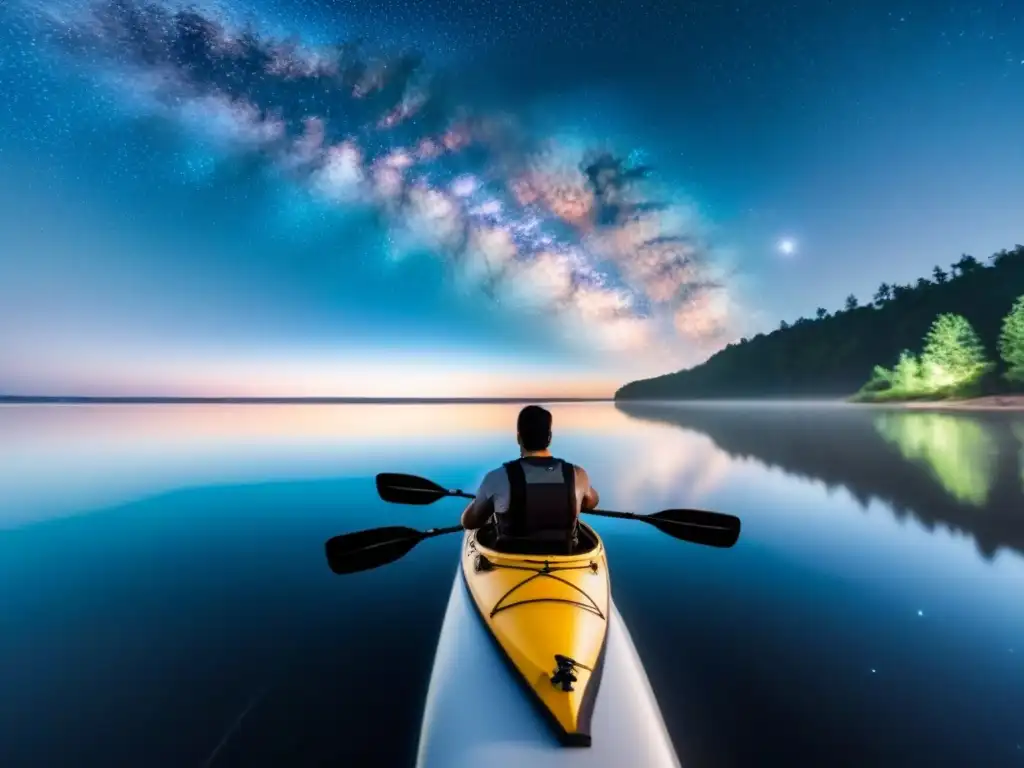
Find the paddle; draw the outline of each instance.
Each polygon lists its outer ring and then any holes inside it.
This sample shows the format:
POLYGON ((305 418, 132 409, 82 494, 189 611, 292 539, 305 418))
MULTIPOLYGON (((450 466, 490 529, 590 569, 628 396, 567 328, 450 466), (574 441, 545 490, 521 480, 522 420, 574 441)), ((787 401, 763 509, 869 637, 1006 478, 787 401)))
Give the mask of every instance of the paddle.
POLYGON ((668 509, 657 513, 646 515, 595 509, 581 511, 585 514, 613 518, 635 520, 650 524, 662 532, 678 539, 693 543, 720 548, 731 548, 740 536, 741 523, 738 517, 726 514, 696 509, 668 509))
MULTIPOLYGON (((402 526, 389 526, 336 536, 327 541, 325 547, 329 565, 335 574, 344 574, 373 569, 398 560, 425 539, 463 530, 460 525, 421 531, 402 526)), ((650 515, 602 510, 582 510, 585 514, 645 522, 674 538, 713 547, 726 548, 733 546, 738 540, 741 524, 736 516, 695 509, 669 509, 650 515)), ((376 476, 377 492, 384 501, 413 505, 427 505, 447 497, 474 498, 473 494, 445 488, 425 478, 400 473, 381 473, 376 476)))
POLYGON ((460 490, 448 490, 425 478, 412 475, 397 473, 381 473, 376 476, 376 485, 378 494, 382 500, 389 502, 410 505, 428 505, 446 497, 474 498, 473 494, 466 493, 460 490))
MULTIPOLYGON (((613 518, 636 520, 647 523, 675 538, 703 545, 724 548, 732 547, 738 539, 741 527, 740 519, 731 515, 695 509, 671 509, 648 515, 593 509, 583 509, 584 514, 613 518)), ((473 494, 469 494, 459 490, 449 490, 425 478, 406 474, 382 473, 377 475, 376 482, 378 493, 383 500, 394 503, 426 505, 446 497, 473 498, 473 494)))
POLYGON ((400 559, 423 540, 437 536, 462 530, 462 525, 452 527, 420 531, 402 526, 389 526, 336 536, 328 540, 325 545, 328 563, 332 571, 337 574, 345 574, 377 568, 400 559))

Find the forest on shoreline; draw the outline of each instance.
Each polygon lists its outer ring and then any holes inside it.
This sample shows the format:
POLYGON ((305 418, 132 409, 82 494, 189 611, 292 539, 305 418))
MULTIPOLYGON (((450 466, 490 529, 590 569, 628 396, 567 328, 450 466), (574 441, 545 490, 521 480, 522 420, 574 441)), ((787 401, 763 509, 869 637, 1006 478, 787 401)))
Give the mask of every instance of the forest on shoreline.
POLYGON ((995 253, 985 263, 966 253, 946 270, 939 265, 912 285, 882 283, 869 303, 863 304, 851 293, 842 308, 834 311, 819 306, 814 319, 801 317, 791 324, 783 321, 777 329, 730 344, 699 366, 626 384, 616 392, 615 400, 708 399, 811 397, 850 397, 860 401, 934 399, 969 397, 1024 391, 1024 244, 995 253))

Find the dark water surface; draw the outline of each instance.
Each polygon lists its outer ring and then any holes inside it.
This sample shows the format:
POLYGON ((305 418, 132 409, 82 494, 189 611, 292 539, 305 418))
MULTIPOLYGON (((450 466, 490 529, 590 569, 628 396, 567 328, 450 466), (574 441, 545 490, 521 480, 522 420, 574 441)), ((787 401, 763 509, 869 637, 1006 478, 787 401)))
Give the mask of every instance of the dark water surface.
MULTIPOLYGON (((372 478, 377 471, 418 472, 451 487, 473 487, 486 470, 512 455, 516 405, 0 406, 0 766, 411 766, 436 641, 456 564, 458 536, 430 540, 390 567, 347 577, 332 576, 323 559, 323 540, 337 533, 386 524, 432 527, 454 523, 461 507, 448 501, 424 508, 391 507, 376 500, 372 478)), ((745 532, 733 550, 710 550, 674 541, 645 525, 597 520, 609 550, 615 599, 632 632, 684 764, 700 766, 1024 766, 1024 414, 989 416, 814 406, 555 405, 556 452, 587 467, 607 507, 645 512, 668 506, 701 506, 740 515, 745 532)))

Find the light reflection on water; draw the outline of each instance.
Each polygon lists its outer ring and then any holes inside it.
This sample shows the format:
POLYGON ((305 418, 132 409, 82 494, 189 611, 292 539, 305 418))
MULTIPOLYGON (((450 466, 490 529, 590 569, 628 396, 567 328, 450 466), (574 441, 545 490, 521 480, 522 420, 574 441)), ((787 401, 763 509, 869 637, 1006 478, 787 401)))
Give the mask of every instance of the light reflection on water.
POLYGON ((1018 464, 1020 473, 1022 492, 1024 492, 1024 423, 1014 423, 1011 428, 1014 434, 1020 443, 1019 458, 1018 464))
MULTIPOLYGON (((334 578, 323 563, 322 542, 333 534, 388 523, 424 528, 452 523, 461 506, 445 502, 421 509, 385 506, 374 497, 372 475, 379 471, 419 472, 450 486, 470 487, 513 450, 516 406, 63 406, 0 408, 0 736, 0 765, 200 765, 254 694, 268 690, 217 760, 222 765, 314 765, 325 759, 408 765, 457 550, 457 536, 427 541, 398 563, 370 573, 334 578), (383 712, 393 739, 376 740, 383 712)), ((702 506, 738 514, 745 524, 741 542, 728 552, 688 546, 626 521, 598 520, 610 552, 615 596, 644 660, 684 763, 724 765, 803 764, 1017 764, 1024 730, 1024 424, 1003 418, 848 409, 569 404, 555 406, 556 451, 587 467, 607 508, 646 512, 669 506, 702 506)))
POLYGON ((994 475, 998 448, 986 425, 968 418, 932 413, 909 413, 887 412, 875 416, 875 426, 884 439, 896 445, 906 460, 923 464, 929 468, 933 476, 949 494, 958 500, 980 507, 987 501, 994 475))

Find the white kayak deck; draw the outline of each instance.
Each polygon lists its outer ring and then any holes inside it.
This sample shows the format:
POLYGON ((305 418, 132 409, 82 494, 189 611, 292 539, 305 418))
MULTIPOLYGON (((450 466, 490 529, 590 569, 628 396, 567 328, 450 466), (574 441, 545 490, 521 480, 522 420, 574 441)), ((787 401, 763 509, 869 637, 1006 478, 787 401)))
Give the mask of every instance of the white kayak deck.
POLYGON ((584 748, 562 747, 549 724, 522 683, 515 679, 473 606, 461 573, 457 571, 439 640, 423 717, 416 766, 420 768, 615 768, 679 768, 680 764, 645 672, 621 615, 612 602, 602 678, 592 718, 592 747, 584 748))

